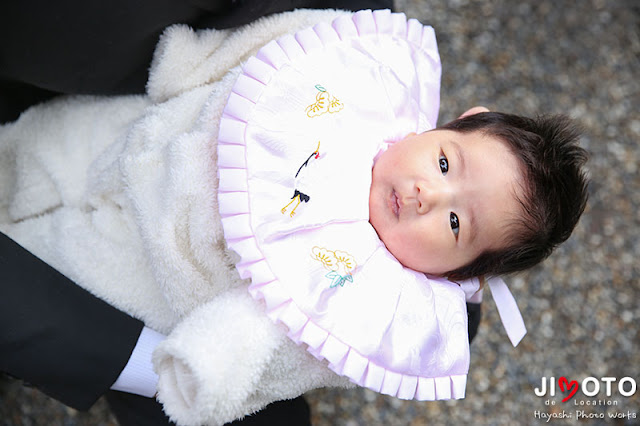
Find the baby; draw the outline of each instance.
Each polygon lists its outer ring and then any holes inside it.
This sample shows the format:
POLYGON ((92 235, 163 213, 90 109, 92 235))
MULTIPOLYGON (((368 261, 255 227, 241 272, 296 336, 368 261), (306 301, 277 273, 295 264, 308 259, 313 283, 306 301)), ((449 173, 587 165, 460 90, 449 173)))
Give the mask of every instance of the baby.
MULTIPOLYGON (((333 11, 318 13, 299 11, 250 26, 218 45, 198 42, 201 68, 182 45, 198 39, 187 28, 173 27, 161 44, 151 72, 148 97, 62 99, 30 110, 13 125, 0 129, 0 189, 0 229, 83 287, 169 337, 154 352, 154 366, 159 375, 158 396, 168 414, 180 424, 222 424, 263 407, 271 401, 293 397, 320 386, 349 386, 347 378, 337 375, 286 336, 288 331, 268 318, 271 314, 286 322, 290 336, 317 344, 323 358, 362 379, 362 385, 405 398, 438 399, 462 396, 469 363, 464 296, 456 284, 436 277, 428 286, 404 285, 403 279, 425 279, 424 273, 453 280, 518 271, 538 263, 571 234, 586 201, 585 179, 580 169, 585 159, 570 121, 557 117, 532 120, 473 108, 456 121, 431 131, 400 138, 370 162, 371 156, 350 168, 353 157, 334 155, 339 139, 363 134, 358 124, 340 128, 334 121, 369 117, 371 135, 386 118, 396 136, 435 126, 439 92, 439 65, 433 32, 388 11, 350 15, 333 11), (373 248, 373 255, 361 256, 354 280, 332 287, 324 280, 326 264, 311 259, 308 247, 275 252, 296 255, 308 268, 288 281, 298 293, 304 280, 315 281, 311 311, 321 316, 337 304, 339 318, 328 318, 339 334, 347 328, 373 355, 400 367, 437 370, 432 376, 396 375, 393 364, 386 372, 291 308, 291 304, 278 290, 265 302, 254 300, 249 292, 272 288, 272 265, 252 270, 250 291, 243 268, 257 267, 262 252, 244 244, 253 240, 243 233, 248 204, 242 196, 247 176, 235 175, 245 157, 236 143, 225 145, 228 134, 250 135, 237 116, 225 121, 224 113, 247 114, 245 92, 230 100, 231 85, 241 78, 240 64, 264 43, 266 29, 270 40, 311 25, 331 43, 379 30, 387 32, 355 44, 359 49, 389 48, 381 57, 389 66, 372 66, 359 55, 337 55, 356 61, 349 69, 326 60, 328 73, 317 77, 314 65, 299 91, 271 90, 263 96, 291 95, 281 102, 264 102, 264 111, 274 118, 263 126, 276 134, 265 150, 277 157, 283 150, 284 125, 294 114, 319 133, 334 130, 337 139, 309 140, 319 162, 343 161, 346 168, 322 170, 366 182, 365 190, 336 201, 331 192, 307 194, 293 218, 280 212, 292 189, 277 178, 274 192, 258 190, 255 200, 268 202, 266 225, 312 232, 305 224, 321 216, 337 227, 350 221, 334 218, 351 208, 373 248), (307 87, 307 79, 328 84, 344 102, 344 110, 310 118, 303 113, 314 85, 307 87), (411 71, 432 71, 409 91, 420 99, 416 105, 402 90, 381 90, 417 81, 411 71), (384 45, 383 38, 397 33, 421 49, 420 55, 398 48, 395 39, 384 45), (366 267, 378 267, 380 259, 392 261, 382 274, 367 273, 366 267), (360 66, 367 72, 350 76, 362 90, 341 75, 360 66), (225 160, 234 179, 216 179, 225 160), (387 320, 409 326, 391 333, 382 320, 387 320), (399 61, 404 51, 419 67, 399 61), (225 222, 235 231, 238 235, 222 235, 225 222), (342 38, 326 22, 333 18, 342 38), (235 208, 219 203, 218 192, 235 208), (376 324, 381 333, 367 336, 376 324), (416 333, 425 339, 415 345, 416 333)), ((320 47, 308 28, 298 35, 306 50, 284 37, 280 42, 289 52, 277 51, 268 59, 275 63, 320 47)), ((304 158, 277 158, 263 164, 268 176, 292 165, 291 181, 304 158)), ((260 87, 256 79, 275 70, 261 62, 253 77, 241 76, 249 88, 260 87)), ((338 232, 325 240, 349 242, 358 251, 362 242, 338 232)), ((296 149, 304 143, 307 132, 292 133, 296 149)), ((347 262, 336 246, 327 245, 341 262, 347 262)), ((284 275, 298 265, 285 264, 284 275)), ((218 32, 203 35, 219 41, 218 32)), ((280 244, 282 232, 272 242, 280 244)))
POLYGON ((486 275, 502 275, 530 268, 548 256, 556 246, 569 237, 585 207, 587 199, 587 181, 582 167, 586 161, 586 152, 577 145, 579 134, 574 124, 567 118, 560 116, 541 117, 535 120, 506 114, 489 112, 483 107, 474 107, 456 120, 434 130, 417 135, 413 134, 394 144, 378 158, 374 166, 369 202, 371 223, 388 249, 402 264, 415 270, 459 280, 486 275))

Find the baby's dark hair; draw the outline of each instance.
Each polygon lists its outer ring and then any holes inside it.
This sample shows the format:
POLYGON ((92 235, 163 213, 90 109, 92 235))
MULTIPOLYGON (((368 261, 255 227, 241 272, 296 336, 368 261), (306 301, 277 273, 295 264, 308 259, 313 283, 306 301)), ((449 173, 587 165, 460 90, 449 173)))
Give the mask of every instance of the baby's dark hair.
POLYGON ((504 248, 485 251, 470 263, 445 274, 449 279, 460 280, 478 276, 494 276, 525 270, 539 263, 549 256, 553 250, 570 236, 584 210, 588 196, 587 190, 588 180, 583 169, 588 157, 587 152, 577 145, 581 132, 570 118, 560 115, 540 116, 534 119, 496 112, 484 112, 457 119, 439 128, 464 133, 478 131, 503 141, 516 157, 524 174, 523 193, 519 200, 523 211, 510 227, 509 244, 504 248))

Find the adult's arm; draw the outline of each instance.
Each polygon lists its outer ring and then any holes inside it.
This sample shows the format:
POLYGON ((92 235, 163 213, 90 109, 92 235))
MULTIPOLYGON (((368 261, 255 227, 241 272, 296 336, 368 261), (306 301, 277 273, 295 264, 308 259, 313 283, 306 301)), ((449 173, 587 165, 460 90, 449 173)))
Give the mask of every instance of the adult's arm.
POLYGON ((0 233, 0 370, 30 383, 52 397, 76 409, 87 409, 105 392, 112 386, 127 363, 143 328, 143 323, 114 308, 73 283, 66 277, 27 251, 5 235, 0 233))
POLYGON ((143 93, 147 82, 149 65, 159 36, 167 26, 178 23, 188 24, 196 29, 209 28, 225 29, 243 25, 268 14, 301 8, 334 8, 350 10, 392 8, 393 0, 114 0, 107 2, 100 0, 63 0, 57 1, 32 0, 3 2, 0 7, 0 123, 13 121, 28 107, 59 94, 82 94, 111 95, 143 93))

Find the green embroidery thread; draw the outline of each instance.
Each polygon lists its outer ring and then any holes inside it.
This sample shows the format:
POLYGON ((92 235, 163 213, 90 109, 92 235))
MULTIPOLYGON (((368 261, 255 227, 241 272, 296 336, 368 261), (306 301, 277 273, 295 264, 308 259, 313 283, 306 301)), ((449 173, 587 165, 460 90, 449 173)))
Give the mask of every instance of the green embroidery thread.
POLYGON ((337 98, 332 96, 322 85, 318 84, 314 86, 318 91, 315 102, 306 107, 305 112, 309 118, 317 117, 326 113, 336 113, 340 111, 344 108, 344 104, 337 98))
POLYGON ((311 251, 312 258, 322 263, 325 268, 330 271, 324 276, 331 280, 330 289, 338 286, 343 287, 346 281, 353 283, 353 271, 356 269, 357 265, 355 258, 347 252, 338 250, 329 250, 322 247, 314 246, 311 251))

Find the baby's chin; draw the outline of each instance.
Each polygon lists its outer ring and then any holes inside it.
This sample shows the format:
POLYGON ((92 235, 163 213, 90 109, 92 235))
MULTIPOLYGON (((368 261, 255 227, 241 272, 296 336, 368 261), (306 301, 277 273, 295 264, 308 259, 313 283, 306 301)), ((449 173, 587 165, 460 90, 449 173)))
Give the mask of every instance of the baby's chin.
POLYGON ((422 262, 420 260, 416 260, 412 258, 403 257, 401 253, 400 255, 394 253, 393 251, 389 251, 396 259, 400 264, 406 268, 410 269, 417 272, 432 276, 443 276, 447 271, 434 267, 431 265, 426 265, 422 262))
POLYGON ((418 256, 415 255, 402 248, 402 244, 397 245, 392 242, 385 242, 385 239, 380 238, 380 234, 378 236, 388 252, 404 267, 420 273, 422 273, 433 276, 443 276, 448 271, 431 264, 418 256))

